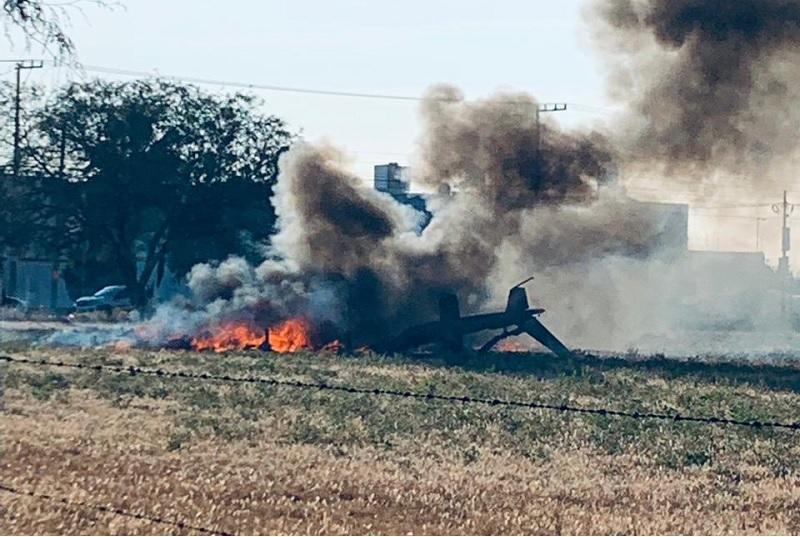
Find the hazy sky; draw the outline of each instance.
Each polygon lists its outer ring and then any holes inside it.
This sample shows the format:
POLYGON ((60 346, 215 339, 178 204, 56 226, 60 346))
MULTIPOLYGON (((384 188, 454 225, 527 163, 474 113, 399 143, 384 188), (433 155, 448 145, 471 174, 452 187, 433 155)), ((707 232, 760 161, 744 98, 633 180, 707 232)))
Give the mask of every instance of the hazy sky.
MULTIPOLYGON (((524 90, 545 101, 565 101, 594 106, 605 106, 603 79, 587 37, 581 13, 582 0, 542 1, 432 1, 409 0, 402 2, 348 0, 305 2, 230 0, 223 2, 179 0, 124 0, 124 7, 108 10, 85 6, 83 16, 74 12, 70 31, 83 64, 264 84, 362 92, 419 95, 432 84, 445 82, 457 85, 470 97, 485 96, 499 89, 524 90)), ((362 175, 370 173, 370 164, 388 160, 407 161, 418 133, 417 103, 257 91, 266 100, 266 109, 288 120, 294 129, 302 129, 308 140, 327 139, 353 153, 353 166, 362 175)), ((585 110, 565 113, 560 119, 569 124, 598 119, 602 114, 585 110)), ((63 79, 68 73, 52 71, 31 73, 31 79, 63 79)), ((19 45, 9 55, 25 53, 19 45)))
MULTIPOLYGON (((521 90, 534 94, 539 100, 582 104, 556 116, 565 126, 578 126, 609 119, 611 103, 606 95, 602 61, 593 49, 582 7, 586 0, 531 0, 385 1, 339 0, 327 2, 257 0, 123 0, 123 5, 110 10, 84 5, 83 15, 73 10, 70 30, 81 62, 87 65, 259 84, 360 92, 419 95, 430 85, 443 82, 459 86, 469 99, 486 96, 499 89, 521 90)), ((255 91, 265 100, 265 110, 283 118, 310 141, 328 140, 352 155, 351 169, 366 179, 371 178, 373 164, 390 161, 408 163, 419 132, 417 104, 413 102, 255 91)), ((756 220, 748 217, 722 219, 694 214, 691 223, 690 243, 694 248, 754 249, 756 220)), ((23 40, 12 34, 13 44, 0 37, 0 57, 41 57, 36 48, 26 53, 23 40)), ((65 69, 51 67, 28 73, 29 79, 54 84, 76 76, 65 69)), ((772 219, 759 223, 764 244, 776 243, 780 224, 772 219)), ((10 80, 13 74, 5 70, 3 78, 10 80)), ((774 259, 778 252, 767 252, 774 259)))

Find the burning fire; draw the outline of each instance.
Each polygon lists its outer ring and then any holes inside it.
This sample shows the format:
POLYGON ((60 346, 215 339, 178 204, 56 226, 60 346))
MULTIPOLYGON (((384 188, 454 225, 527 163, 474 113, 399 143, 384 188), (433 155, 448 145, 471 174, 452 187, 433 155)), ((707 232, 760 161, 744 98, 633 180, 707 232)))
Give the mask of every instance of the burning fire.
MULTIPOLYGON (((312 330, 308 321, 302 317, 294 317, 286 320, 272 326, 265 330, 255 327, 251 322, 243 321, 232 321, 208 328, 198 335, 189 340, 189 347, 195 350, 221 352, 233 350, 260 349, 283 353, 317 348, 312 341, 312 330)), ((343 346, 338 340, 334 340, 321 347, 321 351, 340 352, 343 346)))
POLYGON ((518 340, 512 340, 508 339, 500 342, 496 345, 495 350, 499 352, 514 353, 525 353, 530 352, 533 348, 533 346, 529 344, 526 344, 518 340))
POLYGON ((268 340, 271 350, 278 352, 295 352, 304 349, 308 349, 312 348, 311 340, 309 336, 309 327, 308 322, 304 319, 299 317, 289 319, 273 327, 270 327, 268 331, 268 340))
POLYGON ((212 332, 206 332, 193 338, 191 342, 193 348, 200 351, 207 350, 212 350, 216 352, 222 352, 230 350, 242 350, 250 348, 257 348, 263 345, 267 338, 266 333, 262 330, 255 330, 245 322, 229 322, 218 327, 212 332))

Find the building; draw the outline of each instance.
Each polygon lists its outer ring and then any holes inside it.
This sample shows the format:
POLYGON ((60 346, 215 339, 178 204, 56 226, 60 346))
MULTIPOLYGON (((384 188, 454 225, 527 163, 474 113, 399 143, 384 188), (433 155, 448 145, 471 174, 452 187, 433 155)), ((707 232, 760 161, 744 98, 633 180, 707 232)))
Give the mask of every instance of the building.
POLYGON ((389 193, 394 196, 408 194, 410 185, 409 171, 407 167, 401 166, 393 162, 386 164, 374 166, 374 187, 377 191, 389 193))
POLYGON ((398 202, 412 207, 422 215, 419 225, 419 233, 427 226, 433 216, 427 209, 427 203, 424 195, 410 192, 411 181, 409 168, 393 162, 386 164, 374 166, 374 186, 375 190, 389 194, 398 202))

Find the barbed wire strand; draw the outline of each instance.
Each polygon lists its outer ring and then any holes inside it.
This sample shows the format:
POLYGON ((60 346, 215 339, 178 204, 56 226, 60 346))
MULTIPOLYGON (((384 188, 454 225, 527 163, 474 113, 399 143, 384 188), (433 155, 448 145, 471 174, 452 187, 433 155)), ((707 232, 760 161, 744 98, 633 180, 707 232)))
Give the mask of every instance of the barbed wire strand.
POLYGON ((176 520, 171 520, 145 514, 126 511, 115 507, 102 505, 92 504, 80 501, 71 501, 66 498, 19 489, 5 484, 0 483, 0 491, 4 491, 8 493, 62 504, 74 508, 86 508, 121 516, 172 526, 184 530, 192 530, 208 534, 229 536, 234 534, 223 532, 213 529, 192 525, 176 520))
POLYGON ((596 407, 582 407, 565 404, 558 404, 477 397, 415 392, 377 388, 362 388, 344 385, 333 385, 321 382, 310 382, 263 377, 239 377, 227 375, 214 375, 207 373, 193 373, 160 369, 150 369, 133 366, 124 367, 120 366, 81 364, 0 356, 0 361, 38 366, 71 368, 89 370, 100 372, 106 371, 134 376, 138 375, 217 382, 258 384, 303 389, 344 392, 351 394, 405 398, 429 401, 444 401, 453 403, 474 404, 544 410, 566 413, 573 413, 642 420, 656 420, 737 426, 761 429, 766 428, 783 429, 796 431, 800 429, 800 422, 787 422, 752 420, 741 420, 716 416, 700 416, 633 411, 625 411, 596 407))

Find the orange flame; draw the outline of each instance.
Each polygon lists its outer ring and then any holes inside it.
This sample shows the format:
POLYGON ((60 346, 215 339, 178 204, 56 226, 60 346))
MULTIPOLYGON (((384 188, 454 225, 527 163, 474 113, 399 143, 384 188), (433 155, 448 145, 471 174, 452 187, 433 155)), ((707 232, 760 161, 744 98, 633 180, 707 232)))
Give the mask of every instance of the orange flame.
POLYGON ((516 353, 526 353, 532 351, 532 346, 517 340, 511 340, 507 339, 500 342, 496 345, 495 349, 497 352, 516 353))
POLYGON ((247 324, 242 322, 229 322, 218 327, 212 332, 207 332, 192 338, 192 347, 197 350, 212 350, 216 352, 222 352, 232 350, 242 350, 250 348, 257 348, 263 345, 268 337, 263 330, 256 330, 247 324))
POLYGON ((273 327, 270 327, 268 331, 268 340, 271 350, 281 353, 288 352, 294 352, 305 349, 312 349, 312 344, 309 335, 309 326, 307 321, 300 317, 289 319, 273 327))
MULTIPOLYGON (((295 352, 306 349, 313 349, 310 325, 308 321, 301 317, 295 317, 281 322, 271 327, 266 331, 260 329, 245 321, 234 321, 223 323, 208 329, 191 339, 191 347, 196 350, 201 351, 209 350, 219 352, 260 348, 267 349, 280 353, 295 352)), ((340 352, 344 347, 337 339, 322 347, 323 351, 340 352)))

